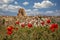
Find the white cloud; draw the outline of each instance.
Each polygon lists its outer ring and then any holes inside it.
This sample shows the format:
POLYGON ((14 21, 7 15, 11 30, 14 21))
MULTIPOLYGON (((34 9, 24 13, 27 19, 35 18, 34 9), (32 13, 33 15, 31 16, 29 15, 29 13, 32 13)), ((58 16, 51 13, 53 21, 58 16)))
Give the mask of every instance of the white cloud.
POLYGON ((23 5, 28 5, 30 3, 28 2, 24 2, 23 5))
POLYGON ((14 5, 10 4, 9 5, 7 4, 3 4, 1 5, 0 6, 0 15, 7 15, 16 16, 19 9, 22 8, 22 7, 18 5, 14 5))
POLYGON ((40 15, 52 16, 60 16, 60 10, 54 10, 48 11, 42 12, 44 11, 40 11, 37 9, 25 9, 27 13, 27 15, 31 16, 40 15))
POLYGON ((17 12, 19 8, 23 8, 21 6, 11 5, 9 5, 8 8, 8 10, 13 12, 17 12))
POLYGON ((47 1, 49 0, 45 0, 43 1, 47 1))
POLYGON ((26 12, 30 12, 32 10, 30 9, 26 9, 25 8, 26 12))
POLYGON ((16 1, 13 3, 18 4, 18 2, 16 1))
POLYGON ((3 3, 3 2, 4 1, 0 0, 0 4, 3 3))
POLYGON ((36 8, 46 8, 50 7, 54 5, 54 3, 52 3, 52 2, 48 0, 46 0, 42 1, 40 4, 40 2, 36 3, 35 2, 33 7, 36 8))
POLYGON ((13 12, 17 12, 19 8, 23 8, 21 6, 17 5, 8 4, 13 2, 15 2, 13 3, 18 4, 16 1, 12 0, 0 0, 0 10, 13 12))
POLYGON ((43 15, 52 16, 60 16, 60 10, 54 10, 52 11, 48 11, 42 12, 43 15))
POLYGON ((17 2, 13 0, 0 0, 0 11, 1 9, 0 14, 3 15, 14 15, 17 14, 19 8, 23 8, 22 7, 18 5, 13 5, 9 3, 15 2, 13 3, 17 4, 17 2), (10 13, 11 13, 12 14, 10 14, 10 13), (16 14, 14 14, 14 13, 15 13, 16 14))
POLYGON ((4 13, 0 13, 0 15, 4 15, 4 13))
POLYGON ((54 11, 47 11, 44 13, 49 14, 54 13, 54 11))
POLYGON ((38 11, 38 9, 33 9, 33 11, 38 11))
POLYGON ((38 11, 38 9, 24 9, 27 11, 25 12, 29 12, 38 11))
POLYGON ((25 9, 27 14, 27 15, 31 16, 40 15, 40 11, 39 13, 38 9, 25 9))
POLYGON ((23 8, 21 6, 17 5, 18 6, 14 5, 10 5, 4 4, 0 6, 0 10, 1 9, 4 11, 16 12, 17 12, 19 8, 23 8))
POLYGON ((10 3, 14 1, 15 0, 0 0, 0 2, 1 4, 6 3, 10 3))

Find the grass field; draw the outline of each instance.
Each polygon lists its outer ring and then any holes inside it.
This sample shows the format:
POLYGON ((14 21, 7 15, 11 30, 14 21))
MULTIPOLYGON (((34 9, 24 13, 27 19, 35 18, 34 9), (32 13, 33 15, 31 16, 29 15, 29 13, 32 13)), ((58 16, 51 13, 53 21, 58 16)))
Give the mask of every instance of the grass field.
MULTIPOLYGON (((22 24, 21 26, 20 25, 21 24, 20 21, 19 22, 16 22, 16 24, 15 25, 8 25, 8 26, 6 26, 4 25, 4 21, 2 26, 0 26, 0 40, 60 40, 60 25, 59 22, 57 22, 57 26, 55 27, 55 25, 52 25, 52 24, 55 24, 56 22, 52 23, 53 20, 51 20, 51 23, 50 22, 48 22, 49 24, 47 25, 45 24, 45 26, 43 26, 43 25, 41 26, 41 24, 38 26, 35 25, 33 26, 33 24, 27 24, 27 27, 26 24, 22 24), (53 27, 53 30, 52 29, 50 29, 50 25, 52 25, 51 27, 53 27), (12 27, 12 28, 9 28, 9 27, 12 27), (55 27, 55 28, 54 28, 55 27)), ((41 23, 44 24, 44 23, 41 23)))

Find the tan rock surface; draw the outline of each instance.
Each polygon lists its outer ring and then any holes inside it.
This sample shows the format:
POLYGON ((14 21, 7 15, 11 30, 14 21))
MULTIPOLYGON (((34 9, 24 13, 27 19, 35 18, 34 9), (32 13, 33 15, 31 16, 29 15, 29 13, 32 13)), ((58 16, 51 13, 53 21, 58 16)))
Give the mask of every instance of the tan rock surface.
POLYGON ((27 16, 25 10, 22 8, 21 7, 18 11, 18 12, 17 16, 21 17, 22 16, 27 16))

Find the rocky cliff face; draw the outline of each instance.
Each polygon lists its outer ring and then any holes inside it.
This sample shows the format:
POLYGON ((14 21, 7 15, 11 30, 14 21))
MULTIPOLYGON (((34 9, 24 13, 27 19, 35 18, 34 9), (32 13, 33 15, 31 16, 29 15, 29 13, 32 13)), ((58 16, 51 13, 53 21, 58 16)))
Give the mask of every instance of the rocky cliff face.
POLYGON ((21 7, 18 11, 17 17, 18 15, 19 17, 22 16, 27 16, 25 10, 22 8, 21 7))

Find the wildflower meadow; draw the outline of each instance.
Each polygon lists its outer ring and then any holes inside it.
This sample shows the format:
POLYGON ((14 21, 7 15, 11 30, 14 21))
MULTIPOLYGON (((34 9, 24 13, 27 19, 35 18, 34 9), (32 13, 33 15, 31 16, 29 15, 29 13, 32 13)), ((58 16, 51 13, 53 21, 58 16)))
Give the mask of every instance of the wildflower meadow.
POLYGON ((5 18, 0 19, 0 40, 60 40, 60 23, 55 21, 55 19, 51 18, 42 18, 44 17, 38 18, 33 18, 35 17, 31 18, 27 18, 25 19, 19 18, 15 18, 11 21, 3 19, 5 18))

